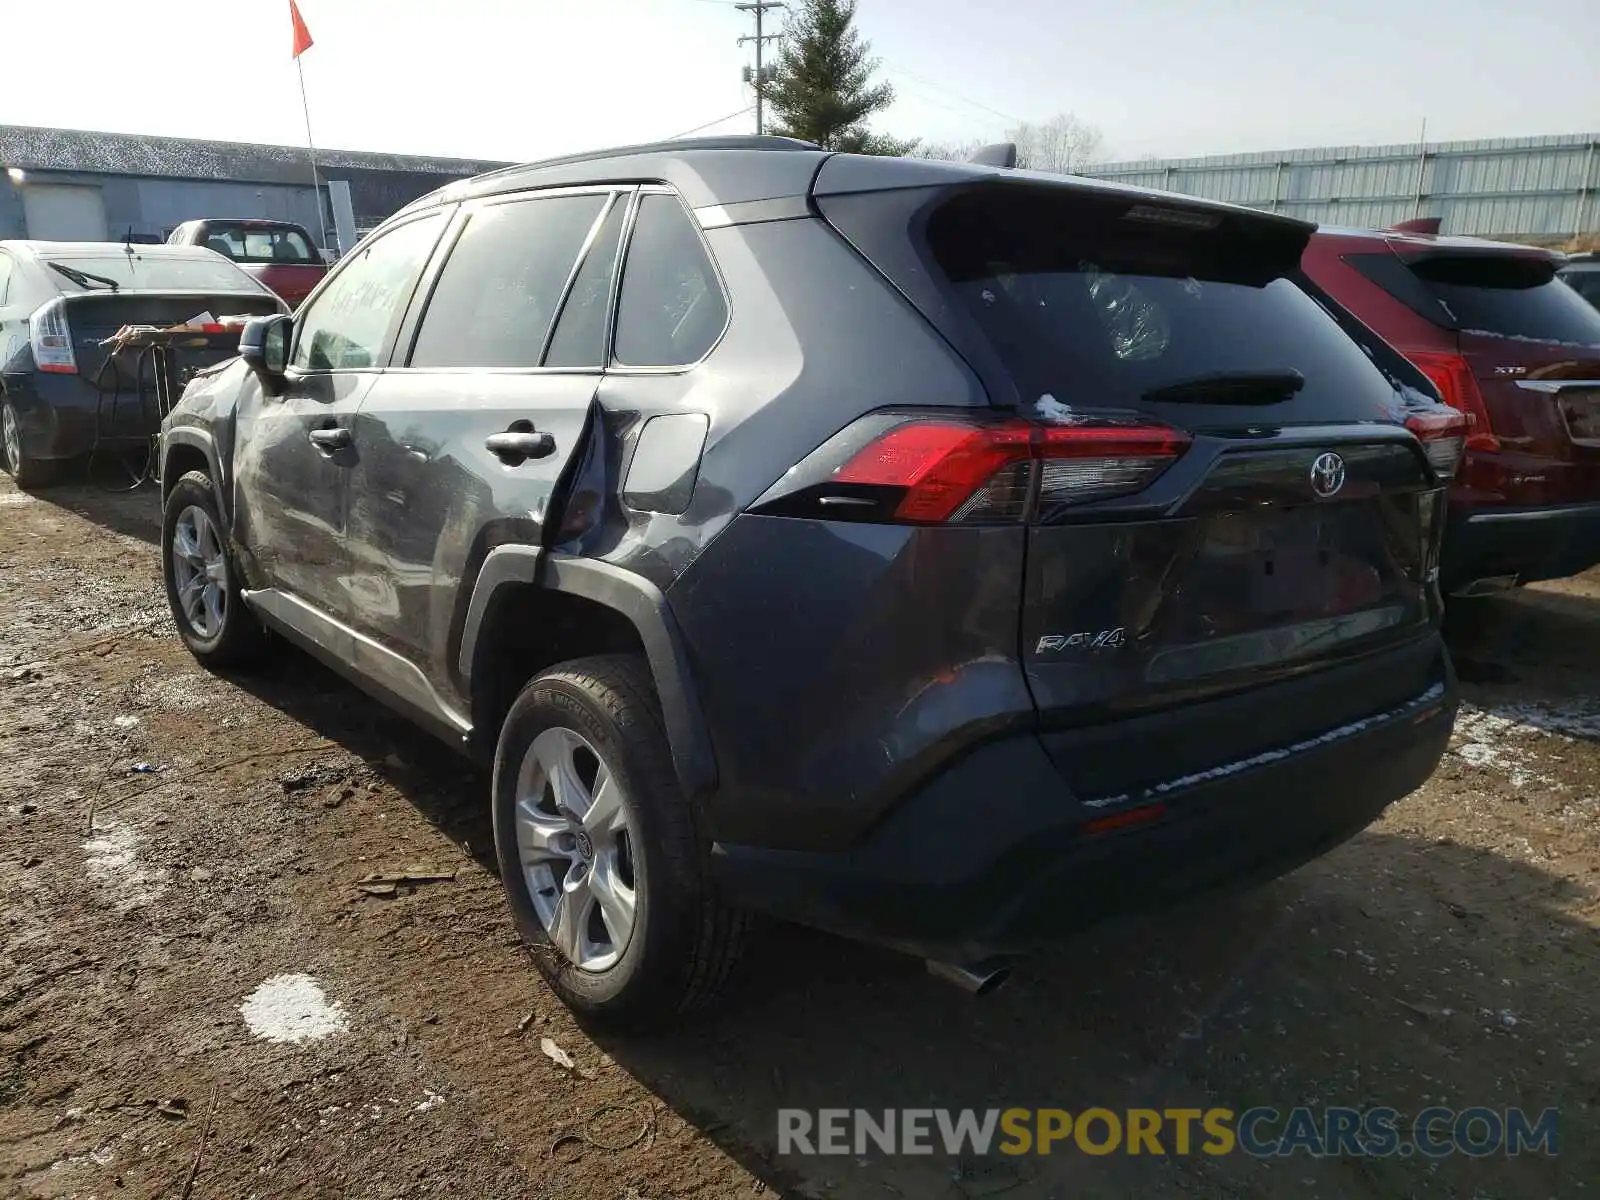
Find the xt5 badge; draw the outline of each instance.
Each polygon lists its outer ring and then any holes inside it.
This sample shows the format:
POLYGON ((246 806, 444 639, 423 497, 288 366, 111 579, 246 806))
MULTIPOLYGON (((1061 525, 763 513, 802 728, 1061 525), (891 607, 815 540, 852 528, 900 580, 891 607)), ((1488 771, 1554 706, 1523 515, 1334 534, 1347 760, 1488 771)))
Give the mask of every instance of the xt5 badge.
POLYGON ((1040 636, 1036 646, 1036 654, 1052 653, 1071 648, 1094 650, 1118 649, 1125 645, 1126 635, 1124 626, 1097 632, 1079 632, 1065 635, 1057 634, 1040 636))

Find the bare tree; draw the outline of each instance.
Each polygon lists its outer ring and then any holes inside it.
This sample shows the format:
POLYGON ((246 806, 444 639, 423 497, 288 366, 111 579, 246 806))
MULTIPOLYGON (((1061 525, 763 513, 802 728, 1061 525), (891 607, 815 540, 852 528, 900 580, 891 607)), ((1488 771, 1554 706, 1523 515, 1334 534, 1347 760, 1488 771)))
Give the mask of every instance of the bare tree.
POLYGON ((1103 136, 1100 130, 1069 113, 1063 113, 1042 122, 1022 124, 1008 132, 1007 138, 1018 146, 1018 167, 1058 173, 1072 173, 1095 161, 1103 151, 1103 136))
POLYGON ((908 157, 953 162, 967 162, 984 143, 977 139, 969 139, 961 141, 948 143, 937 142, 917 143, 908 153, 908 157))

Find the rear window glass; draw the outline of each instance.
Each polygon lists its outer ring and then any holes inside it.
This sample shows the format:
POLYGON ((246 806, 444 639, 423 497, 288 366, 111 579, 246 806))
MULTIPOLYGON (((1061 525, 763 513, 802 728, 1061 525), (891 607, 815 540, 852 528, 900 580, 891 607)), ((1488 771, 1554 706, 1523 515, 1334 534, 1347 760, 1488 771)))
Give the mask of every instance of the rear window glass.
POLYGON ((1365 353, 1293 278, 1298 253, 1270 240, 1256 244, 1249 233, 1146 228, 1077 211, 1084 206, 1069 200, 982 200, 974 193, 934 213, 926 227, 927 246, 962 307, 976 322, 1027 402, 1103 407, 1139 407, 1165 399, 1150 393, 1216 378, 1305 379, 1290 413, 1262 396, 1259 411, 1265 419, 1309 420, 1347 413, 1352 399, 1370 411, 1391 401, 1393 388, 1365 353))
POLYGON ((1455 327, 1464 332, 1600 346, 1600 313, 1554 277, 1554 265, 1542 260, 1463 256, 1425 259, 1411 264, 1411 269, 1441 306, 1455 327))
POLYGON ((223 226, 213 224, 205 227, 205 235, 201 244, 237 262, 256 264, 284 263, 289 264, 316 264, 321 261, 307 237, 298 229, 277 227, 223 226))
MULTIPOLYGON (((115 281, 120 288, 158 290, 243 291, 258 292, 264 290, 254 279, 233 265, 207 257, 148 256, 137 253, 95 256, 58 255, 40 260, 46 263, 54 261, 83 274, 115 281)), ((48 271, 53 281, 64 293, 102 288, 101 283, 92 280, 86 289, 58 271, 48 271)))

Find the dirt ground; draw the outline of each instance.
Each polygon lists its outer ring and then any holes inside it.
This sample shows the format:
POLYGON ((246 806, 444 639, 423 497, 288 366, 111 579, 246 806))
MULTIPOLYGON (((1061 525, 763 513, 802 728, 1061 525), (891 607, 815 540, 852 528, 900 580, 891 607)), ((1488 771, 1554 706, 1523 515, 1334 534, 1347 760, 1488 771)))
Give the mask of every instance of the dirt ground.
POLYGON ((24 1197, 559 1197, 581 1200, 752 1197, 1376 1196, 1547 1197, 1600 1193, 1594 1109, 1600 1098, 1592 1018, 1600 988, 1600 688, 1600 577, 1540 587, 1457 614, 1452 633, 1469 703, 1438 776, 1351 844, 1265 890, 1095 932, 1020 970, 1007 988, 975 1002, 904 958, 787 927, 765 931, 724 1008, 689 1029, 658 1039, 587 1038, 543 987, 518 944, 493 871, 483 778, 298 653, 257 678, 217 679, 196 668, 171 632, 159 581, 154 495, 111 496, 86 483, 27 498, 4 481, 0 499, 0 1195, 24 1197), (1056 1155, 1023 1161, 777 1157, 776 1107, 1246 1106, 1261 1104, 1561 1108, 1560 1156, 1358 1160, 1056 1155), (284 975, 324 990, 322 1038, 272 1042, 284 975), (415 868, 434 878, 373 896, 360 881, 415 868), (545 1038, 572 1056, 567 1070, 540 1049, 545 1038))

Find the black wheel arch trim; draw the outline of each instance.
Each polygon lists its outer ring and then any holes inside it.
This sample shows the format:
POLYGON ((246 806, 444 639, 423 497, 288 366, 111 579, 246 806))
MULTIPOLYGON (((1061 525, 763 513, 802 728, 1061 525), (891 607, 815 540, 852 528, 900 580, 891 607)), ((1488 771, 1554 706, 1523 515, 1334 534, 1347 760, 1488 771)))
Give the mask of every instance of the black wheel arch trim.
POLYGON ((226 522, 231 522, 230 506, 227 501, 227 492, 220 469, 220 463, 214 439, 205 431, 183 427, 166 432, 161 442, 161 483, 163 498, 174 482, 168 471, 168 462, 175 447, 199 450, 205 457, 220 513, 226 522))
MULTIPOLYGON (((664 594, 651 581, 610 563, 553 554, 531 545, 500 546, 488 552, 476 580, 462 630, 458 667, 464 689, 470 696, 473 670, 487 661, 494 650, 479 638, 486 618, 493 610, 494 595, 503 587, 533 584, 602 604, 626 618, 638 632, 658 693, 674 766, 687 796, 696 797, 714 789, 717 779, 715 759, 679 630, 664 594)), ((481 731, 492 739, 498 731, 481 731)))

